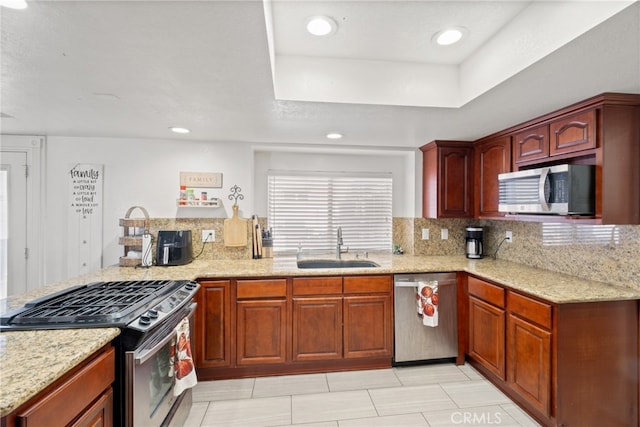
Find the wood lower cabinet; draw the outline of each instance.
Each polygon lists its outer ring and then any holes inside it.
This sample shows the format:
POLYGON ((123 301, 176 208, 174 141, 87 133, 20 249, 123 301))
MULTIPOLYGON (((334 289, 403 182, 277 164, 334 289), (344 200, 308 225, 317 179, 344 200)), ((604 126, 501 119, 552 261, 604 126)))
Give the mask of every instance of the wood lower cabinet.
POLYGON ((286 359, 287 319, 286 300, 260 300, 258 301, 237 301, 237 315, 236 356, 238 365, 284 363, 286 359))
POLYGON ((344 301, 344 358, 352 358, 382 356, 391 357, 393 352, 392 319, 392 304, 391 295, 378 295, 376 296, 345 296, 344 301))
POLYGON ((113 393, 111 389, 109 389, 88 408, 86 409, 81 417, 70 426, 74 427, 109 427, 113 425, 113 393))
POLYGON ((115 349, 109 345, 95 353, 93 357, 78 366, 55 383, 2 419, 1 425, 6 427, 21 426, 49 426, 53 425, 74 427, 87 426, 99 427, 100 426, 109 427, 113 426, 113 392, 112 385, 115 380, 115 349))
POLYGON ((293 298, 293 314, 292 361, 329 360, 342 358, 343 342, 342 322, 343 316, 343 298, 339 297, 293 298))
POLYGON ((392 300, 393 280, 392 276, 386 275, 377 276, 344 276, 344 359, 375 357, 386 357, 391 358, 393 354, 393 305, 392 300))
POLYGON ((231 280, 208 280, 199 282, 202 287, 196 296, 196 301, 198 305, 195 324, 195 330, 201 332, 194 335, 195 343, 196 366, 209 367, 231 366, 232 360, 232 346, 231 335, 232 331, 231 320, 231 280))
POLYGON ((341 359, 343 355, 343 316, 342 277, 319 277, 293 278, 292 343, 292 360, 296 362, 305 361, 332 360, 341 359))
POLYGON ((551 365, 551 333, 509 313, 508 320, 508 339, 509 357, 508 384, 545 415, 550 415, 551 365))
POLYGON ((390 367, 393 353, 393 280, 391 275, 364 275, 360 276, 328 276, 246 279, 200 280, 202 287, 197 296, 198 307, 194 334, 196 345, 196 367, 202 380, 297 373, 390 367))
POLYGON ((505 313, 504 309, 492 305, 473 296, 469 296, 469 354, 485 366, 484 367, 495 374, 498 378, 505 379, 505 313))
POLYGON ((507 322, 507 382, 510 387, 515 390, 534 407, 546 416, 550 416, 552 378, 551 373, 551 347, 552 309, 551 305, 539 301, 514 292, 509 291, 507 295, 507 305, 508 309, 507 322))
POLYGON ((466 353, 471 364, 529 413, 545 426, 638 426, 638 403, 639 307, 637 300, 555 304, 474 277, 468 276, 468 306, 469 341, 466 353), (500 334, 502 314, 506 314, 506 333, 503 337, 505 376, 495 366, 500 364, 500 334), (497 307, 504 300, 504 309, 497 307))
POLYGON ((236 362, 238 366, 256 364, 276 364, 283 363, 287 360, 288 324, 288 314, 286 297, 287 293, 287 279, 258 279, 256 280, 237 280, 236 285, 236 294, 237 298, 236 309, 236 362))

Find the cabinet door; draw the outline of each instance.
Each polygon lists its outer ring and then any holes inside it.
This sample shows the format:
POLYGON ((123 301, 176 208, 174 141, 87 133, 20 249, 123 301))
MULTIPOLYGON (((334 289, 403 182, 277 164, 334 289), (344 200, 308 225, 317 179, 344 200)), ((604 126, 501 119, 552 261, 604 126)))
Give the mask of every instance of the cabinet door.
POLYGON ((505 380, 505 311, 476 298, 470 295, 469 300, 469 354, 479 362, 487 369, 497 375, 500 379, 505 380))
POLYGON ((202 287, 196 296, 197 310, 194 334, 195 342, 195 352, 196 358, 195 362, 197 367, 215 367, 230 366, 232 361, 231 346, 231 315, 230 292, 231 287, 229 279, 219 281, 204 281, 200 283, 202 287))
POLYGON ((393 341, 392 336, 392 302, 390 294, 367 296, 344 296, 344 358, 377 357, 392 356, 393 341))
POLYGON ((113 426, 113 393, 112 389, 110 389, 105 393, 88 408, 85 410, 80 418, 70 425, 72 427, 109 427, 113 426))
POLYGON ((575 152, 588 149, 596 148, 595 125, 596 127, 596 114, 595 110, 591 110, 552 122, 550 126, 551 141, 550 148, 550 154, 551 156, 575 152))
POLYGON ((473 217, 472 190, 473 192, 473 172, 472 159, 473 149, 462 147, 441 147, 439 155, 439 166, 438 217, 444 217, 465 218, 473 217))
POLYGON ((499 199, 499 193, 498 174, 511 171, 511 137, 505 136, 477 144, 475 147, 475 169, 478 180, 475 190, 476 217, 498 217, 505 215, 498 211, 499 199))
POLYGON ((237 331, 236 356, 238 365, 269 364, 284 363, 286 359, 287 325, 286 300, 247 300, 237 302, 237 331))
POLYGON ((75 370, 71 376, 62 382, 56 383, 54 387, 47 388, 46 394, 25 408, 20 409, 16 417, 16 425, 23 426, 43 426, 58 425, 65 426, 69 425, 80 416, 79 422, 92 420, 112 419, 111 401, 111 386, 115 379, 115 368, 116 362, 115 351, 113 347, 104 348, 95 358, 80 368, 75 370), (87 419, 81 417, 87 411, 91 412, 87 419), (98 403, 94 406, 97 398, 98 403))
POLYGON ((293 298, 293 332, 292 343, 293 361, 321 360, 338 359, 342 358, 342 317, 343 312, 342 308, 343 302, 342 297, 320 297, 310 298, 293 298))
POLYGON ((510 387, 545 415, 550 415, 551 367, 551 333, 509 313, 508 320, 508 336, 507 343, 509 367, 507 381, 510 387))
POLYGON ((518 133, 513 136, 514 163, 516 164, 533 160, 547 158, 549 155, 549 126, 546 125, 536 127, 527 129, 518 133))
POLYGON ((423 203, 422 216, 426 218, 452 217, 456 218, 473 216, 473 148, 470 142, 456 141, 433 141, 420 148, 423 153, 423 177, 422 181, 423 203))

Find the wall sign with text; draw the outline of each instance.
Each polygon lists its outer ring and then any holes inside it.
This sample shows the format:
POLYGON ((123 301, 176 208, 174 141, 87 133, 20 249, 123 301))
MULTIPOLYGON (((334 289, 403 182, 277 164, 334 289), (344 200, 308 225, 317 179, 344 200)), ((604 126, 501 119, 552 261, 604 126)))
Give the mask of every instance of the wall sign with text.
POLYGON ((103 204, 104 165, 98 164, 73 164, 67 170, 68 191, 67 252, 67 275, 72 276, 88 273, 100 269, 102 265, 103 204))
POLYGON ((222 173, 193 172, 180 172, 180 185, 189 188, 222 188, 222 173))

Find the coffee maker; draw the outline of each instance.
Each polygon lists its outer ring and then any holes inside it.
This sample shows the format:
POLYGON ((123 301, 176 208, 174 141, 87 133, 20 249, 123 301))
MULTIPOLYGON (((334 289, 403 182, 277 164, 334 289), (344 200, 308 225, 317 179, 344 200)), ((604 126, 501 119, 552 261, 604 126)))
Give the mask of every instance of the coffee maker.
POLYGON ((479 259, 483 257, 483 227, 469 226, 465 228, 466 232, 465 234, 466 240, 466 257, 472 259, 479 259))

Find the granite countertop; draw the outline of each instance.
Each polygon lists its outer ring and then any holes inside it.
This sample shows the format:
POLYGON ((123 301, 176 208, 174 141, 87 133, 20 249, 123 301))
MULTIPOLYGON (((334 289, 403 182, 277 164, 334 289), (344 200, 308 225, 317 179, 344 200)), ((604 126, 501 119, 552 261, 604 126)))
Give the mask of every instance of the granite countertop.
POLYGON ((0 334, 0 416, 7 415, 21 404, 25 402, 42 390, 117 337, 120 332, 118 328, 102 328, 100 329, 82 329, 48 330, 9 332, 0 334))
MULTIPOLYGON (((297 269, 295 257, 252 260, 197 260, 185 266, 140 268, 111 266, 94 273, 78 277, 0 301, 0 313, 20 307, 30 300, 77 285, 98 281, 174 279, 176 280, 239 277, 297 276, 372 274, 400 274, 404 273, 464 271, 477 276, 558 304, 640 299, 640 291, 630 287, 587 280, 555 272, 529 267, 516 263, 488 258, 477 260, 470 260, 463 256, 423 256, 372 254, 370 259, 378 263, 381 267, 369 268, 319 269, 297 269)), ((1 368, 0 416, 6 415, 118 335, 119 329, 109 328, 105 329, 74 329, 51 331, 13 331, 0 333, 0 364, 1 368), (25 357, 25 351, 29 351, 29 357, 25 357)))

